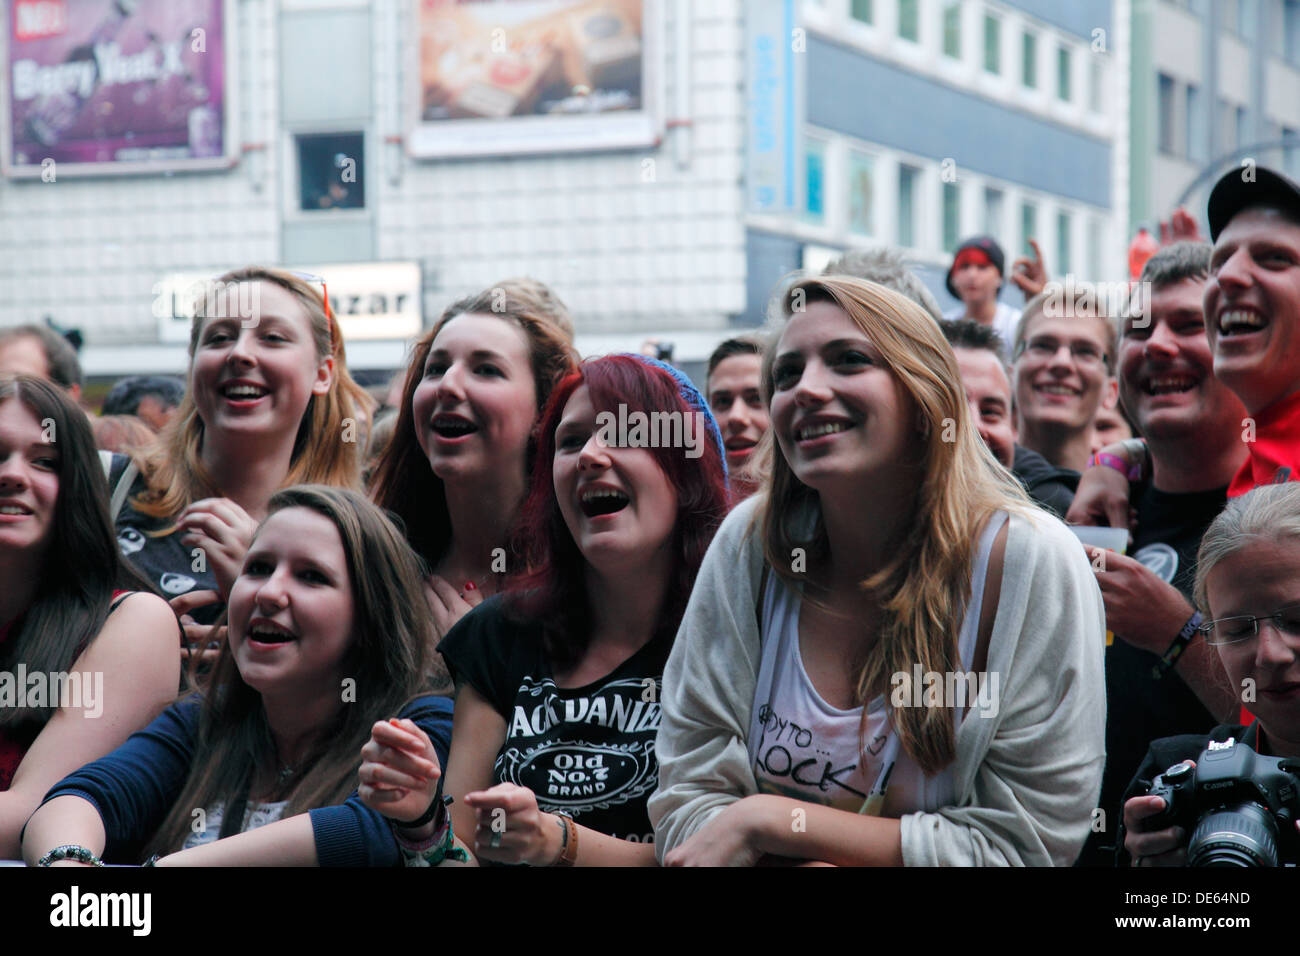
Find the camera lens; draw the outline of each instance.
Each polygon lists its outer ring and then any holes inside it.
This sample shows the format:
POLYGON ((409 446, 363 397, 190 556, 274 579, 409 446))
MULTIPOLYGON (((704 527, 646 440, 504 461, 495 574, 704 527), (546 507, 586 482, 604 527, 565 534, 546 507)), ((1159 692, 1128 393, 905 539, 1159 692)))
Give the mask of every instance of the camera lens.
POLYGON ((1201 818, 1194 831, 1188 845, 1188 865, 1196 867, 1276 867, 1278 863, 1277 842, 1278 831, 1272 814, 1258 804, 1247 802, 1234 807, 1210 812, 1201 818))

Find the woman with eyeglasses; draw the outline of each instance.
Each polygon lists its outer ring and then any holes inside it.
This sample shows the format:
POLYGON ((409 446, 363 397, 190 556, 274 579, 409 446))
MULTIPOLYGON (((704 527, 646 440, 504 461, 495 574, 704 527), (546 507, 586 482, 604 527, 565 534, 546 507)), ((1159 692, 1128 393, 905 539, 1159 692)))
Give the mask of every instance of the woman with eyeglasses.
POLYGON ((1095 419, 1100 408, 1116 405, 1119 387, 1113 376, 1116 334, 1112 323, 1103 310, 1105 303, 1097 303, 1093 298, 1051 290, 1033 297, 1027 304, 1017 327, 1012 366, 1019 444, 1038 453, 1054 466, 1082 472, 1090 456, 1095 419))
POLYGON ((664 674, 664 716, 656 744, 661 776, 649 806, 659 858, 668 865, 736 865, 797 860, 846 865, 1069 865, 1085 842, 1104 764, 1103 602, 1082 549, 1060 521, 1033 507, 1012 476, 997 465, 972 423, 955 356, 934 321, 914 303, 876 283, 838 276, 801 280, 786 293, 779 339, 765 354, 761 384, 776 441, 762 491, 730 512, 706 555, 664 674))
MULTIPOLYGON (((223 275, 202 288, 191 325, 187 390, 174 417, 152 448, 132 463, 140 472, 116 520, 119 547, 139 571, 167 597, 183 623, 186 642, 183 657, 193 650, 210 662, 219 650, 210 629, 238 573, 253 532, 277 489, 306 482, 358 488, 367 414, 373 402, 348 374, 340 328, 328 308, 323 283, 318 278, 254 265, 223 275)), ((122 481, 127 461, 116 461, 109 487, 122 481)))
POLYGON ((1204 618, 1197 635, 1216 648, 1231 687, 1255 719, 1248 724, 1221 725, 1208 735, 1185 735, 1153 741, 1126 794, 1123 823, 1126 831, 1119 863, 1127 853, 1134 866, 1187 866, 1190 826, 1173 826, 1157 817, 1167 808, 1163 798, 1146 794, 1147 786, 1157 776, 1184 763, 1194 764, 1213 742, 1221 745, 1229 739, 1262 755, 1300 759, 1300 484, 1263 485, 1240 497, 1231 499, 1203 535, 1197 560, 1195 600, 1204 618))
POLYGON ((392 436, 374 468, 370 490, 376 503, 400 519, 409 541, 430 572, 426 586, 439 638, 467 612, 497 591, 506 574, 515 571, 507 537, 525 496, 534 445, 533 426, 557 382, 574 369, 576 357, 566 316, 554 300, 537 296, 534 287, 515 280, 453 302, 414 347, 392 436))

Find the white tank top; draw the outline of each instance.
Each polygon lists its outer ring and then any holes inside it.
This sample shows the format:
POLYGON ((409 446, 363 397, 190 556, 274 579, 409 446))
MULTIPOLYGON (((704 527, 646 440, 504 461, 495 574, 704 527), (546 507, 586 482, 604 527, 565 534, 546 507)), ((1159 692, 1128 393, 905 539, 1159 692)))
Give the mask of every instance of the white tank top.
MULTIPOLYGON (((769 574, 762 598, 762 654, 748 739, 749 755, 759 791, 854 812, 864 812, 870 794, 884 790, 883 806, 876 799, 869 811, 890 817, 952 805, 955 796, 951 766, 929 777, 901 748, 891 726, 889 701, 879 695, 868 704, 865 739, 860 733, 863 708, 843 709, 830 706, 815 689, 803 666, 798 629, 802 597, 777 575, 769 574)), ((987 523, 977 543, 972 572, 971 595, 958 639, 958 650, 963 670, 970 671, 976 646, 989 557, 995 537, 1008 516, 1000 511, 987 523)), ((957 725, 964 717, 962 707, 952 707, 957 725)), ((923 682, 915 693, 923 699, 923 682)))

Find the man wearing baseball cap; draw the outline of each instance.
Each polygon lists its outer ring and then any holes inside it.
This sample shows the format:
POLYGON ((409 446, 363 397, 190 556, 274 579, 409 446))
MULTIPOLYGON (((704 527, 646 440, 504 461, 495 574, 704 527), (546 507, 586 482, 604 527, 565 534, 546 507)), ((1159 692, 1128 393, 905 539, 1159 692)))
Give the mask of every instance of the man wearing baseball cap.
MULTIPOLYGON (((970 319, 993 329, 1003 343, 1012 343, 1021 311, 997 300, 1005 277, 1005 256, 999 244, 991 236, 977 236, 960 243, 945 281, 948 292, 963 303, 944 315, 945 320, 970 319)), ((1035 251, 1036 259, 1021 258, 1016 261, 1012 280, 1025 293, 1026 301, 1040 291, 1047 280, 1040 253, 1035 240, 1029 240, 1035 251)), ((1010 356, 1003 354, 1004 361, 1010 356)))
MULTIPOLYGON (((1214 243, 1203 300, 1207 339, 1213 354, 1213 375, 1238 396, 1246 411, 1240 431, 1249 456, 1228 487, 1227 497, 1237 497, 1260 485, 1295 480, 1300 476, 1300 186, 1277 172, 1249 163, 1220 177, 1208 200, 1208 218, 1214 243)), ((1125 525, 1129 513, 1128 484, 1114 469, 1136 465, 1121 444, 1104 449, 1116 463, 1110 467, 1092 467, 1084 474, 1068 517, 1070 523, 1125 525)))
POLYGON ((1300 186, 1279 173, 1252 164, 1225 174, 1214 187, 1208 201, 1208 217, 1214 245, 1204 299, 1207 336, 1214 354, 1214 375, 1239 397, 1249 416, 1243 420, 1243 437, 1250 456, 1229 487, 1228 497, 1240 496, 1258 485, 1300 479, 1300 186))

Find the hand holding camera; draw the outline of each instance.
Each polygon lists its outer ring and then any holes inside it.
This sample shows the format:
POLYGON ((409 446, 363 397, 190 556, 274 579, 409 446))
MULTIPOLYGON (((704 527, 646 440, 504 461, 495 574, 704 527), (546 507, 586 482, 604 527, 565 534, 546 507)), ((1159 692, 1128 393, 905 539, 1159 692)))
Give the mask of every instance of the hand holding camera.
POLYGON ((1124 805, 1125 845, 1137 866, 1241 867, 1295 865, 1300 857, 1300 760, 1263 756, 1231 739, 1211 743, 1197 761, 1185 761, 1170 768, 1154 780, 1146 796, 1129 799, 1124 805))

